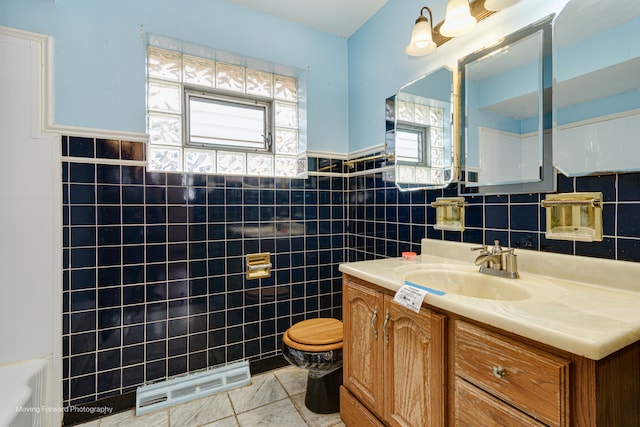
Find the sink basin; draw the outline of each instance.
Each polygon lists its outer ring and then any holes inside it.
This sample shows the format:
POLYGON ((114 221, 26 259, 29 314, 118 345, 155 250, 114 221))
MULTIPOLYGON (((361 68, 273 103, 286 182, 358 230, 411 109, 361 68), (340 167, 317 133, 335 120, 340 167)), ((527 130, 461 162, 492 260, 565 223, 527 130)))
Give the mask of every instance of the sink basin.
POLYGON ((428 269, 430 270, 419 270, 410 272, 404 275, 404 280, 420 286, 441 292, 476 298, 499 300, 510 300, 510 301, 527 299, 531 296, 522 286, 515 283, 518 279, 510 279, 494 277, 480 273, 476 271, 436 270, 428 269))

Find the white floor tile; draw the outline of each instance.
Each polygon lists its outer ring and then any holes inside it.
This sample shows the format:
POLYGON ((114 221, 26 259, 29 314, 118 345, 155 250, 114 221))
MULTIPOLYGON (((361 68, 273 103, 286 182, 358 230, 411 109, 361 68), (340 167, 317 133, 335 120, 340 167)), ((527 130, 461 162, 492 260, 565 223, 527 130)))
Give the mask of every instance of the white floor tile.
POLYGON ((205 425, 201 427, 238 427, 238 423, 235 416, 225 418, 205 425))
POLYGON ((221 419, 233 416, 234 412, 227 394, 225 393, 218 394, 177 405, 169 409, 169 415, 171 427, 185 427, 198 426, 213 422, 221 419))
POLYGON ((290 397, 300 393, 304 393, 306 391, 306 387, 308 371, 294 366, 287 367, 274 371, 274 374, 282 385, 290 397))
POLYGON ((309 427, 331 427, 342 424, 339 413, 329 414, 316 414, 305 407, 305 394, 303 393, 291 397, 291 400, 306 422, 309 427))
POLYGON ((254 376, 251 385, 242 388, 196 400, 138 417, 135 416, 135 411, 131 410, 80 425, 83 427, 114 427, 118 426, 137 427, 180 427, 300 427, 345 427, 337 414, 319 415, 308 410, 304 405, 304 394, 306 390, 307 371, 293 366, 289 366, 275 371, 254 376))
POLYGON ((169 426, 169 410, 163 410, 154 412, 137 417, 135 415, 135 411, 131 410, 117 414, 101 419, 100 427, 113 427, 117 426, 138 427, 162 427, 169 426))
POLYGON ((287 398, 287 394, 276 378, 274 374, 270 373, 258 375, 252 378, 252 384, 241 388, 229 391, 228 393, 231 399, 236 414, 238 414, 287 398))
POLYGON ((300 427, 306 425, 305 421, 296 410, 290 399, 284 399, 238 415, 238 419, 240 427, 300 427))

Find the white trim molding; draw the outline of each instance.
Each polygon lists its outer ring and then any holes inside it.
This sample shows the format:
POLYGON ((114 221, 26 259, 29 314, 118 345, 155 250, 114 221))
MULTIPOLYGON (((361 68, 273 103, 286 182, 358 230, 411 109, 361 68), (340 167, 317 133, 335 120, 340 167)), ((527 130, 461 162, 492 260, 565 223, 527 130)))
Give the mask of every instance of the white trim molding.
MULTIPOLYGON (((52 37, 41 34, 0 26, 3 51, 3 90, 2 107, 8 117, 6 125, 1 128, 3 146, 2 179, 2 195, 7 207, 3 212, 3 249, 11 248, 11 256, 4 260, 2 277, 21 285, 5 287, 1 297, 12 305, 3 307, 3 315, 11 314, 14 325, 2 330, 4 340, 12 339, 11 345, 3 347, 2 360, 14 362, 20 359, 43 358, 49 361, 46 389, 46 406, 53 408, 61 407, 63 402, 62 383, 62 204, 61 164, 59 160, 60 138, 56 133, 46 132, 44 124, 51 95, 49 74, 52 67, 52 37), (29 271, 28 265, 38 264, 37 270, 29 271), (19 191, 13 180, 20 178, 19 191)), ((63 413, 53 412, 43 416, 43 426, 60 426, 63 413)))
POLYGON ((380 153, 382 152, 386 152, 386 144, 380 144, 363 149, 357 150, 348 154, 348 160, 380 153))
POLYGON ((99 129, 81 127, 60 125, 54 125, 47 126, 47 131, 63 135, 92 138, 99 138, 121 140, 136 142, 142 142, 147 143, 149 138, 147 134, 141 133, 130 132, 99 129))

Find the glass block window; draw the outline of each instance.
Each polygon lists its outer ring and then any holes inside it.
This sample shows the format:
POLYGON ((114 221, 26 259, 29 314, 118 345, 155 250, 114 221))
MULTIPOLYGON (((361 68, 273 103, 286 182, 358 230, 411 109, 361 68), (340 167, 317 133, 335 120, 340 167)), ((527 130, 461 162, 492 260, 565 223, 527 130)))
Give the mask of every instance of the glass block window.
MULTIPOLYGON (((396 147, 396 160, 398 164, 396 180, 402 183, 426 183, 430 179, 432 183, 444 182, 445 157, 444 138, 444 111, 442 107, 404 100, 399 100, 397 104, 396 147)), ((425 98, 428 103, 433 101, 425 98)))
POLYGON ((307 172, 305 147, 300 142, 298 84, 297 78, 155 47, 149 45, 147 61, 147 103, 149 143, 148 169, 154 171, 263 176, 305 177, 307 172))

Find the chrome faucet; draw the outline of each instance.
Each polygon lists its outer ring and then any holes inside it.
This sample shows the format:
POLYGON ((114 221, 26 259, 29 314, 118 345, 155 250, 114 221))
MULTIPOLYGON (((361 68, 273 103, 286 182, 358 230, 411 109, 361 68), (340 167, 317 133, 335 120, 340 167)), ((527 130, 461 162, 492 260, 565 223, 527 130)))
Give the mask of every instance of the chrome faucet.
POLYGON ((485 246, 470 249, 473 251, 480 251, 480 255, 475 259, 475 264, 480 267, 479 271, 482 273, 500 277, 513 278, 518 278, 519 276, 517 269, 517 256, 514 252, 514 248, 504 248, 500 246, 499 240, 495 240, 493 247, 485 246))

